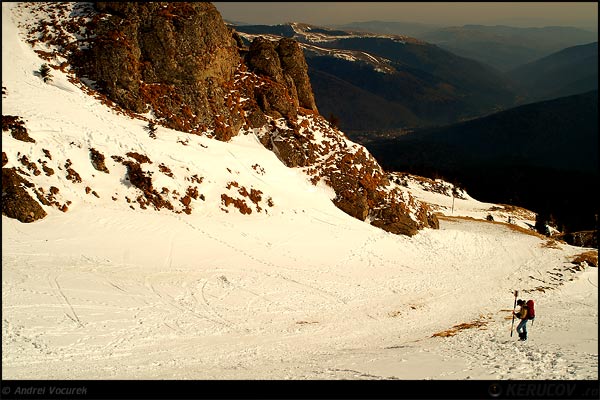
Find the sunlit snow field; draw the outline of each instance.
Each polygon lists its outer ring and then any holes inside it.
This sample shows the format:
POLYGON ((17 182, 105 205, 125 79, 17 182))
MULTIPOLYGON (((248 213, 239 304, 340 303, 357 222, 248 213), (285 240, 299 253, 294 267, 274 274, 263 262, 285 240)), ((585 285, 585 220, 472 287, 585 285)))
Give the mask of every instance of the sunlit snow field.
POLYGON ((21 115, 37 144, 23 143, 3 132, 2 149, 14 161, 18 152, 36 161, 47 148, 55 159, 71 158, 85 182, 76 185, 54 176, 46 179, 76 199, 66 213, 47 207, 48 217, 27 225, 2 215, 2 379, 598 379, 598 268, 573 269, 572 258, 589 250, 555 243, 504 224, 484 221, 492 205, 468 197, 452 201, 451 197, 407 187, 416 197, 441 207, 440 230, 424 229, 414 237, 396 236, 346 215, 331 203, 332 191, 323 185, 313 186, 303 172, 287 168, 249 132, 226 143, 161 128, 155 141, 143 133, 144 122, 118 115, 84 93, 57 71, 50 85, 33 74, 43 62, 20 37, 11 12, 15 4, 2 3, 2 82, 7 91, 2 103, 3 115, 21 115), (135 209, 110 200, 117 190, 120 196, 136 191, 114 177, 121 173, 113 163, 110 175, 100 174, 91 167, 85 146, 96 146, 108 155, 135 150, 207 178, 201 187, 207 202, 197 203, 191 215, 135 209), (242 215, 234 209, 224 213, 217 194, 234 173, 235 179, 271 195, 275 205, 266 212, 242 215), (515 290, 536 301, 538 318, 529 327, 529 341, 522 343, 510 331, 515 290), (450 336, 437 335, 463 323, 473 325, 450 336), (88 182, 101 198, 92 198, 82 190, 88 182), (266 171, 260 175, 251 167, 257 163, 266 171), (185 148, 176 141, 189 140, 185 148))

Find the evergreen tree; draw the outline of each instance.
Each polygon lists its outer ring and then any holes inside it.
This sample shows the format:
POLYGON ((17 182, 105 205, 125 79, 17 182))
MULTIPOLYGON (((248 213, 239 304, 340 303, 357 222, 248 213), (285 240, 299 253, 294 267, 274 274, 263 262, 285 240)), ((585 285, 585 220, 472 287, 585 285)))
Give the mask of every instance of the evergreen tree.
POLYGON ((548 226, 548 218, 549 220, 547 213, 543 212, 541 212, 537 214, 534 228, 537 232, 546 236, 550 236, 550 232, 548 226))
POLYGON ((154 139, 156 139, 156 135, 157 129, 156 123, 153 121, 149 121, 148 125, 144 128, 148 131, 150 137, 154 139))
POLYGON ((338 117, 332 113, 330 113, 328 120, 332 127, 340 129, 339 128, 339 123, 340 121, 338 117))
POLYGON ((46 64, 44 62, 40 68, 39 73, 45 83, 51 82, 52 81, 52 77, 50 67, 46 64))

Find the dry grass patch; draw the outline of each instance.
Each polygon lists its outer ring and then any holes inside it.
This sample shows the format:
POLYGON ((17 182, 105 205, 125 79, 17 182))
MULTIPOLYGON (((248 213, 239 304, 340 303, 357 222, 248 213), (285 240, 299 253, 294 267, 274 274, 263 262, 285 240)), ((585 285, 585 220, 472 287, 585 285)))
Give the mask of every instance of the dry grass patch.
POLYGON ((580 254, 574 257, 572 261, 570 261, 574 264, 581 264, 584 262, 593 267, 598 267, 598 251, 596 250, 592 250, 580 254))
POLYGON ((513 309, 501 309, 500 312, 503 313, 509 313, 509 315, 505 315, 504 318, 506 320, 511 320, 513 317, 513 309))
POLYGON ((541 239, 546 240, 548 239, 547 236, 541 234, 533 230, 529 229, 513 224, 504 223, 500 222, 495 222, 501 224, 502 224, 510 228, 511 230, 525 234, 537 237, 541 239))
POLYGON ((451 216, 445 215, 442 213, 435 213, 438 219, 446 220, 450 221, 457 220, 466 220, 470 221, 487 222, 482 220, 473 218, 474 217, 462 216, 451 216))
POLYGON ((512 205, 504 204, 499 204, 503 209, 504 211, 509 212, 511 213, 513 217, 520 218, 526 220, 535 220, 536 216, 536 213, 528 209, 512 205))
POLYGON ((535 288, 530 290, 524 290, 525 293, 530 293, 534 291, 538 291, 544 293, 548 290, 553 290, 557 289, 555 287, 547 286, 539 286, 535 288))
POLYGON ((481 319, 467 323, 463 323, 456 325, 449 329, 433 334, 432 337, 448 337, 456 335, 459 332, 463 330, 475 328, 483 329, 489 322, 482 320, 486 317, 480 316, 481 319))
POLYGON ((499 221, 493 221, 464 216, 450 216, 444 215, 440 213, 436 213, 437 218, 441 220, 453 221, 454 220, 462 220, 493 224, 505 226, 513 231, 537 237, 547 241, 541 246, 552 248, 559 249, 558 245, 565 242, 560 240, 550 239, 546 236, 539 233, 531 229, 524 228, 518 225, 499 221))
POLYGON ((553 239, 549 239, 540 246, 544 248, 560 249, 560 247, 559 242, 553 239))

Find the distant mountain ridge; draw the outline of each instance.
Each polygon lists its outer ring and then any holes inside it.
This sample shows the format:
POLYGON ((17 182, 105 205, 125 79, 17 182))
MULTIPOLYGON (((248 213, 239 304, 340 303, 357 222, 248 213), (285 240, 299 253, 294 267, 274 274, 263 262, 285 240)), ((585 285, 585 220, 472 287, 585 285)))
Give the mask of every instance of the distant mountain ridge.
POLYGON ((465 25, 456 27, 448 27, 423 33, 417 36, 419 38, 439 46, 453 53, 485 63, 502 71, 508 71, 568 47, 596 41, 598 37, 597 33, 571 27, 552 26, 540 28, 523 28, 504 26, 465 25))
POLYGON ((570 47, 519 67, 509 72, 509 76, 522 87, 522 91, 526 94, 529 101, 538 101, 571 95, 597 89, 598 85, 598 41, 592 43, 570 47))
POLYGON ((340 29, 348 31, 362 31, 375 33, 388 34, 404 35, 417 37, 421 34, 437 29, 441 28, 439 25, 400 21, 379 21, 375 20, 371 21, 353 22, 345 24, 328 26, 334 29, 340 29))
POLYGON ((364 33, 323 28, 306 24, 291 23, 271 26, 261 25, 234 27, 248 43, 258 36, 270 37, 272 41, 282 36, 295 38, 304 49, 317 104, 323 115, 337 117, 341 128, 347 131, 369 129, 386 129, 443 124, 492 112, 512 105, 516 96, 508 80, 491 68, 475 61, 460 57, 422 41, 405 35, 395 35, 364 33), (378 104, 388 110, 395 110, 393 115, 376 111, 372 104, 378 104), (363 99, 358 93, 369 93, 363 99), (351 92, 352 102, 345 94, 351 92), (357 109, 362 118, 356 118, 357 109))

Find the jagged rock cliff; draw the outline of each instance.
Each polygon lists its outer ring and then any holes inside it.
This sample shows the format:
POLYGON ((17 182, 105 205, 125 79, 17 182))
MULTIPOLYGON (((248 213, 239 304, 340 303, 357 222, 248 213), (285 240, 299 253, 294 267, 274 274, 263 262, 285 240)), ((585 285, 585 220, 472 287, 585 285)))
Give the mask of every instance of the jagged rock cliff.
POLYGON ((245 58, 246 63, 251 71, 271 78, 274 82, 283 86, 278 90, 276 85, 268 85, 268 89, 258 91, 257 94, 260 98, 261 109, 266 113, 274 117, 290 115, 292 121, 295 117, 296 110, 300 107, 316 111, 317 109, 307 72, 308 68, 302 50, 296 41, 288 38, 282 38, 276 43, 260 37, 253 41, 245 58), (286 92, 291 101, 284 97, 286 92))
MULTIPOLYGON (((66 58, 75 75, 70 78, 73 82, 81 80, 94 86, 88 90, 109 106, 116 102, 117 108, 131 116, 181 131, 203 135, 226 141, 241 132, 253 130, 265 147, 273 151, 286 166, 303 169, 315 185, 322 180, 335 191, 334 204, 349 215, 394 233, 412 235, 424 227, 437 227, 437 219, 429 211, 428 207, 395 188, 377 162, 363 147, 353 143, 319 115, 312 92, 305 59, 298 43, 291 39, 272 41, 258 37, 248 48, 244 48, 236 33, 226 26, 215 7, 209 3, 144 3, 99 2, 79 8, 77 13, 68 11, 64 6, 53 6, 67 21, 43 24, 44 34, 40 40, 54 47, 57 53, 66 58)), ((144 186, 133 185, 142 191, 138 201, 142 206, 173 209, 167 195, 154 188, 152 179, 140 168, 144 155, 131 156, 131 152, 124 155, 112 155, 113 159, 127 166, 127 180, 133 183, 137 175, 144 186)), ((192 212, 191 194, 177 200, 186 206, 185 212, 192 212)), ((37 51, 49 61, 56 57, 37 51)), ((64 70, 67 65, 63 62, 53 68, 64 70)), ((34 216, 43 217, 38 211, 34 216)))
POLYGON ((241 116, 229 112, 224 102, 228 92, 227 83, 231 82, 240 59, 236 42, 214 6, 208 3, 126 2, 99 2, 94 4, 99 15, 89 27, 90 43, 88 48, 74 54, 70 61, 78 67, 79 74, 86 76, 95 81, 98 88, 123 108, 139 113, 146 113, 149 107, 164 125, 187 131, 202 130, 214 125, 217 114, 224 116, 235 130, 241 127, 241 116))
POLYGON ((275 118, 295 119, 298 107, 316 110, 303 53, 295 41, 286 39, 275 45, 265 40, 256 40, 247 53, 245 61, 250 70, 271 78, 255 91, 256 102, 253 107, 246 105, 244 114, 231 105, 235 100, 231 95, 234 75, 244 62, 245 49, 240 48, 241 43, 234 32, 225 25, 215 7, 209 3, 169 3, 161 2, 143 3, 99 2, 94 5, 99 15, 89 27, 89 47, 72 55, 71 62, 78 67, 79 73, 95 81, 97 87, 120 106, 136 113, 145 113, 150 108, 163 125, 188 132, 203 132, 214 127, 218 139, 227 140, 244 125, 256 127, 265 123, 258 111, 275 118), (246 116, 253 116, 249 121, 246 116))

